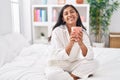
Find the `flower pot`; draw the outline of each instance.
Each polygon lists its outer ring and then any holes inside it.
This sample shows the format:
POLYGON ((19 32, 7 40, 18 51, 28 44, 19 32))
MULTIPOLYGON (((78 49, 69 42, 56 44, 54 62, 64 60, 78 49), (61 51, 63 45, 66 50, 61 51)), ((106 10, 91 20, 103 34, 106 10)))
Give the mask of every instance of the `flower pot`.
POLYGON ((47 0, 41 0, 41 2, 44 6, 45 5, 47 4, 47 0))
POLYGON ((76 3, 79 4, 83 4, 83 0, 76 0, 76 3))
POLYGON ((65 4, 66 2, 66 0, 58 0, 58 4, 65 4))
POLYGON ((105 46, 105 43, 103 42, 100 43, 94 42, 92 44, 93 47, 97 47, 102 48, 105 46))

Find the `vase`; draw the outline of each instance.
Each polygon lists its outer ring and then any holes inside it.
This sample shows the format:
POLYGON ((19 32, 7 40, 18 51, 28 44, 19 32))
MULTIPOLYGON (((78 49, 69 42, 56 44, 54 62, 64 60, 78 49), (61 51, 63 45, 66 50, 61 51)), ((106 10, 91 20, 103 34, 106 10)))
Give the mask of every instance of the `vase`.
POLYGON ((76 0, 76 3, 79 4, 83 4, 83 0, 76 0))
POLYGON ((47 4, 47 0, 41 0, 41 2, 44 6, 45 5, 47 4))
POLYGON ((65 4, 66 2, 66 0, 58 0, 58 4, 65 4))
POLYGON ((101 48, 105 47, 105 43, 103 42, 100 43, 94 42, 92 44, 93 47, 97 47, 101 48))

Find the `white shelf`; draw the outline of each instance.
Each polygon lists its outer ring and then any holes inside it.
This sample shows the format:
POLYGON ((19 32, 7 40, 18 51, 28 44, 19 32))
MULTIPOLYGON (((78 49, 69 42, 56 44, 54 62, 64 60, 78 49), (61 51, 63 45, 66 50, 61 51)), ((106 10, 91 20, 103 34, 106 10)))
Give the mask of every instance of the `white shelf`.
MULTIPOLYGON (((56 21, 53 21, 53 10, 56 9, 57 11, 57 15, 56 15, 58 18, 58 14, 61 9, 64 5, 56 5, 58 4, 54 5, 50 4, 52 5, 40 5, 42 4, 38 5, 39 4, 35 5, 32 5, 32 24, 33 38, 33 42, 37 42, 37 43, 41 40, 39 40, 41 36, 41 35, 39 34, 44 33, 46 38, 47 38, 51 35, 51 31, 56 21), (35 21, 35 12, 34 11, 38 9, 39 10, 40 9, 41 10, 45 10, 46 12, 46 21, 35 21)), ((82 19, 85 19, 82 21, 84 26, 86 27, 88 35, 89 33, 89 4, 73 4, 77 9, 82 17, 82 19)))
POLYGON ((33 22, 33 26, 40 26, 43 27, 41 26, 47 27, 49 23, 47 22, 33 22))

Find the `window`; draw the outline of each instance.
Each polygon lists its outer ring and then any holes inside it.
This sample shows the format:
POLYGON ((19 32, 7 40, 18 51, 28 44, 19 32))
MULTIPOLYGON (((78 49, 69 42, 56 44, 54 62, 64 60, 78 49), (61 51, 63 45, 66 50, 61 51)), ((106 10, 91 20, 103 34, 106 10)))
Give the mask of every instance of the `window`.
POLYGON ((11 5, 12 19, 12 23, 13 29, 12 27, 13 32, 17 32, 20 33, 20 22, 19 9, 19 0, 11 0, 11 5))

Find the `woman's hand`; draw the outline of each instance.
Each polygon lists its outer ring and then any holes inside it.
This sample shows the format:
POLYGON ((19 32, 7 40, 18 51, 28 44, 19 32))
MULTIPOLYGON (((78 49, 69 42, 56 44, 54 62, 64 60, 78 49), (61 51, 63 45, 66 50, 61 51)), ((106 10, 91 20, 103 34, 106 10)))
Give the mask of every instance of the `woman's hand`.
POLYGON ((84 32, 80 31, 77 36, 77 41, 82 51, 83 56, 86 56, 87 54, 87 48, 83 42, 83 33, 84 32))
POLYGON ((76 40, 80 46, 81 45, 84 43, 82 43, 83 41, 83 33, 84 32, 80 31, 77 33, 76 40))
POLYGON ((83 33, 82 32, 82 27, 77 26, 75 27, 71 27, 71 41, 77 42, 80 43, 82 42, 83 33))
POLYGON ((71 32, 70 37, 70 42, 75 42, 77 40, 76 37, 76 32, 71 32))
POLYGON ((70 41, 66 47, 65 49, 68 55, 69 55, 72 48, 76 39, 76 37, 75 32, 71 32, 70 37, 70 41))
POLYGON ((73 31, 72 33, 71 31, 70 37, 70 41, 68 45, 66 47, 66 51, 68 55, 69 55, 74 43, 74 42, 78 42, 79 45, 82 51, 83 56, 86 56, 87 52, 87 47, 84 45, 83 40, 83 32, 81 31, 77 32, 77 33, 73 31))

